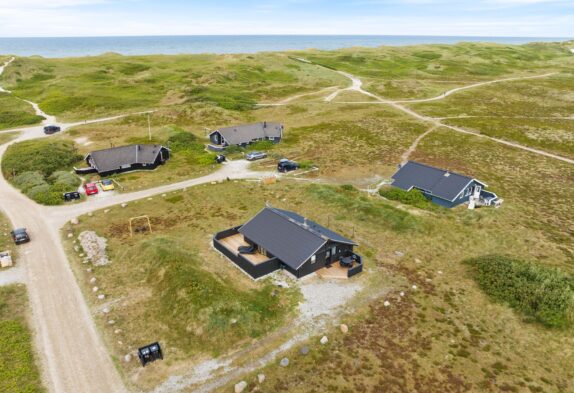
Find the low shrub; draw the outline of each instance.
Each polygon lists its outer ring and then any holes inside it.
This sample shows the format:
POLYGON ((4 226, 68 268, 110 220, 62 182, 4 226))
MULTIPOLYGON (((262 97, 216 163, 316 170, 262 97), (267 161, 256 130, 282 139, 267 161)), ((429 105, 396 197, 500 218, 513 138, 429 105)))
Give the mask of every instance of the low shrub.
POLYGON ((400 202, 404 204, 427 210, 433 209, 437 209, 440 207, 434 204, 428 199, 424 195, 421 191, 417 189, 413 189, 407 192, 401 189, 394 187, 390 186, 388 187, 384 187, 379 190, 379 194, 383 197, 387 199, 400 202))
POLYGON ((490 255, 466 260, 465 263, 472 267, 474 277, 481 289, 495 300, 504 303, 548 327, 563 327, 571 324, 574 316, 574 278, 558 269, 500 255, 490 255))
POLYGON ((205 150, 205 146, 199 141, 198 141, 196 136, 189 132, 177 129, 175 133, 168 138, 168 144, 171 150, 174 155, 182 155, 186 157, 186 161, 190 164, 205 166, 215 164, 215 155, 205 150))

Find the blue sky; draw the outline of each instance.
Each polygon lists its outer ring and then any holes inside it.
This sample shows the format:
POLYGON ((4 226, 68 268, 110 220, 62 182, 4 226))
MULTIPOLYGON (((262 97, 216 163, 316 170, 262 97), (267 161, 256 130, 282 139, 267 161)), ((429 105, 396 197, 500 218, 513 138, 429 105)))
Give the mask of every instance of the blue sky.
POLYGON ((186 1, 178 0, 0 0, 0 37, 29 36, 89 36, 219 34, 365 34, 398 35, 449 35, 574 37, 574 0, 462 0, 458 1, 432 0, 250 0, 241 1, 221 0, 186 1))

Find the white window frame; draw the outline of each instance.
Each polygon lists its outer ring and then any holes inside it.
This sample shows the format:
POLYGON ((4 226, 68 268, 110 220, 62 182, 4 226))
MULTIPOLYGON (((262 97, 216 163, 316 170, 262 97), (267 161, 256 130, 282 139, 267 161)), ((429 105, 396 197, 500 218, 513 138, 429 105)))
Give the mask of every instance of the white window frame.
POLYGON ((311 265, 312 264, 316 263, 316 255, 313 255, 310 260, 311 261, 311 265))

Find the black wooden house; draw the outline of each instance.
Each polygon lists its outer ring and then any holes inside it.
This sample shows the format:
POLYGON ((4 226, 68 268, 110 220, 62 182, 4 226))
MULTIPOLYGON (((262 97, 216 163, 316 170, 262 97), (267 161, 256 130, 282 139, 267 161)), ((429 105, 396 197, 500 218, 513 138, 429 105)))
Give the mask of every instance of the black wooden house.
POLYGON ((285 269, 295 277, 300 278, 332 264, 339 263, 344 259, 352 260, 347 275, 349 277, 362 271, 362 260, 360 256, 354 253, 355 242, 316 223, 296 213, 271 207, 266 207, 245 224, 217 233, 213 238, 214 247, 221 252, 250 276, 256 279, 280 269, 285 269))

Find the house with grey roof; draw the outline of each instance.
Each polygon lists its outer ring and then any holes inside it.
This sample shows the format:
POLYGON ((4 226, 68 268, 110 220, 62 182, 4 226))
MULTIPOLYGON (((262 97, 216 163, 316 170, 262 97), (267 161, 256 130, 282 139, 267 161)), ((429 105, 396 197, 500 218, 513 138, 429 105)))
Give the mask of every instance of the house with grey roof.
POLYGON ((329 268, 334 265, 346 268, 346 277, 350 277, 362 271, 362 258, 353 251, 357 244, 353 241, 296 213, 267 206, 245 224, 217 233, 213 239, 214 247, 233 262, 242 270, 255 280, 283 268, 297 278, 303 277, 323 268, 329 268))
POLYGON ((170 150, 162 145, 133 144, 133 145, 122 146, 99 150, 88 153, 85 158, 88 168, 75 169, 77 173, 83 173, 96 172, 102 176, 107 176, 116 173, 138 170, 152 170, 165 163, 170 157, 170 150))
POLYGON ((498 202, 498 197, 493 193, 485 190, 487 184, 474 178, 413 161, 409 161, 405 164, 400 166, 398 170, 392 177, 393 181, 392 186, 408 191, 414 189, 418 189, 429 199, 435 203, 446 207, 451 208, 464 203, 475 203, 489 206, 498 202))
POLYGON ((240 146, 245 147, 250 144, 259 141, 270 141, 274 143, 279 143, 283 136, 284 128, 282 124, 274 122, 264 122, 255 123, 221 128, 210 133, 209 137, 211 143, 208 147, 212 150, 219 151, 228 146, 240 146))

